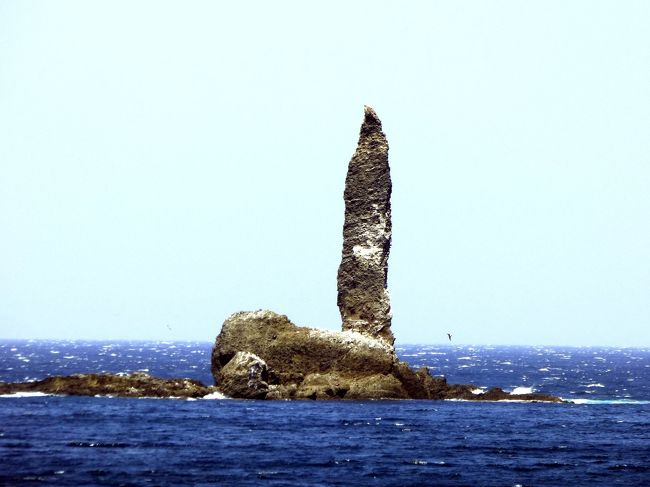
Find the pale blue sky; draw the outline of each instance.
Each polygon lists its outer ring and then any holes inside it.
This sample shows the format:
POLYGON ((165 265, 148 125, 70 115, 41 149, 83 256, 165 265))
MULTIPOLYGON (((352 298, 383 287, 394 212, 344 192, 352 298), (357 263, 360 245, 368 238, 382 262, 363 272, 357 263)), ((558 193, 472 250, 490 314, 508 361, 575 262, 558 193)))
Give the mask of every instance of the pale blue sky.
POLYGON ((355 148, 364 103, 377 109, 389 141, 393 184, 393 240, 389 276, 397 343, 443 343, 449 330, 458 344, 650 345, 650 1, 441 2, 261 2, 0 1, 0 338, 144 338, 213 340, 230 312, 264 307, 286 314, 296 323, 338 330, 340 319, 336 305, 336 275, 342 243, 343 187, 347 164, 355 148))

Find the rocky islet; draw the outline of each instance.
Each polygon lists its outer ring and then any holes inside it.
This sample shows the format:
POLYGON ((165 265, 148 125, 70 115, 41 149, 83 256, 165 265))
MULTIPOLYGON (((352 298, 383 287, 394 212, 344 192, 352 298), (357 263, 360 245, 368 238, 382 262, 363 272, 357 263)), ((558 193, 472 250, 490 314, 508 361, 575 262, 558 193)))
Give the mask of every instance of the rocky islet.
POLYGON ((51 376, 39 381, 16 383, 0 383, 0 394, 33 393, 38 392, 48 394, 82 396, 148 397, 157 398, 180 398, 184 399, 205 397, 216 392, 216 388, 207 386, 196 380, 184 378, 170 379, 164 379, 155 377, 143 372, 111 374, 107 373, 97 374, 76 374, 65 376, 51 376))
POLYGON ((356 150, 349 163, 344 192, 345 208, 342 257, 337 276, 337 300, 342 322, 342 332, 296 326, 285 316, 266 310, 234 313, 224 323, 212 351, 212 371, 216 385, 234 397, 276 399, 442 399, 497 400, 512 398, 523 400, 560 401, 555 397, 536 394, 511 396, 500 388, 478 393, 474 385, 449 385, 445 378, 432 376, 427 368, 413 369, 396 357, 391 326, 391 310, 387 282, 388 262, 392 233, 390 196, 392 188, 388 158, 388 144, 381 122, 373 109, 366 105, 356 150), (246 355, 251 362, 242 361, 242 353, 246 355))
POLYGON ((337 277, 337 300, 342 322, 342 332, 296 326, 284 315, 265 310, 233 313, 223 324, 212 351, 211 367, 216 386, 210 388, 192 379, 161 379, 139 372, 128 374, 82 374, 49 377, 40 381, 20 383, 0 383, 0 394, 35 392, 68 395, 197 398, 222 393, 236 399, 417 399, 512 400, 561 402, 561 398, 539 394, 510 395, 497 387, 480 393, 472 384, 449 385, 444 377, 433 377, 427 367, 414 370, 396 356, 391 328, 391 310, 387 284, 388 260, 392 236, 390 199, 392 188, 388 158, 388 144, 379 119, 372 108, 366 106, 357 148, 348 166, 344 195, 345 207, 342 256, 337 277))

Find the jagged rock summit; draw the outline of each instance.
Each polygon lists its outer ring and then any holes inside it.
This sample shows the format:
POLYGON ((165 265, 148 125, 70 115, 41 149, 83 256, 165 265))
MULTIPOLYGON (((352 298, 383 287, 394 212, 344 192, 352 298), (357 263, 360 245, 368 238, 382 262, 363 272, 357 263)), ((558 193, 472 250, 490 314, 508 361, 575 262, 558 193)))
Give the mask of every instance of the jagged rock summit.
POLYGON ((349 163, 344 192, 345 208, 342 257, 337 278, 338 292, 337 303, 341 314, 343 330, 351 330, 384 340, 391 345, 395 342, 391 329, 391 310, 387 284, 388 260, 391 242, 391 211, 390 200, 392 188, 388 158, 388 142, 382 130, 381 122, 372 108, 365 106, 365 114, 356 151, 349 163))

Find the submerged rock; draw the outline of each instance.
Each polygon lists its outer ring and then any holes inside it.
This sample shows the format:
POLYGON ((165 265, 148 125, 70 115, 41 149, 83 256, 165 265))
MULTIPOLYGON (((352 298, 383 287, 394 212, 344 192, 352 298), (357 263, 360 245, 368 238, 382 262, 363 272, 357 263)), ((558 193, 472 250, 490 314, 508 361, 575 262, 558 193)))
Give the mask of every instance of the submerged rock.
POLYGON ((199 381, 184 378, 174 379, 161 379, 142 372, 135 372, 128 374, 76 374, 68 376, 52 376, 39 381, 20 383, 0 383, 0 394, 11 394, 25 392, 39 392, 51 394, 86 396, 149 397, 166 398, 196 398, 203 397, 216 391, 215 387, 207 387, 199 381))
POLYGON ((391 242, 391 212, 390 199, 392 188, 388 158, 388 142, 382 130, 381 122, 372 108, 366 106, 364 118, 356 151, 349 163, 344 192, 345 210, 342 257, 338 272, 337 283, 338 290, 337 303, 341 314, 343 330, 357 331, 384 340, 391 345, 395 342, 391 329, 391 310, 387 284, 388 260, 391 242))

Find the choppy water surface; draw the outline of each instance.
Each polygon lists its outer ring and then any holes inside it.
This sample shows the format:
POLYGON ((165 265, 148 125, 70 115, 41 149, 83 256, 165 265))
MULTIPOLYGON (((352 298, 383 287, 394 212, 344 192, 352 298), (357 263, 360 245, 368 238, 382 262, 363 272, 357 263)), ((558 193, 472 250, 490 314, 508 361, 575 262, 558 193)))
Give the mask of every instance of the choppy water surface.
MULTIPOLYGON (((650 351, 642 349, 401 346, 399 355, 413 365, 427 365, 453 382, 469 382, 481 386, 531 389, 577 400, 578 404, 482 403, 447 401, 279 402, 216 400, 196 401, 42 396, 0 398, 0 485, 516 485, 649 485, 650 473, 650 351)), ((94 371, 120 372, 143 369, 160 376, 189 376, 209 383, 209 343, 0 342, 0 380, 33 380, 49 374, 94 371)))

